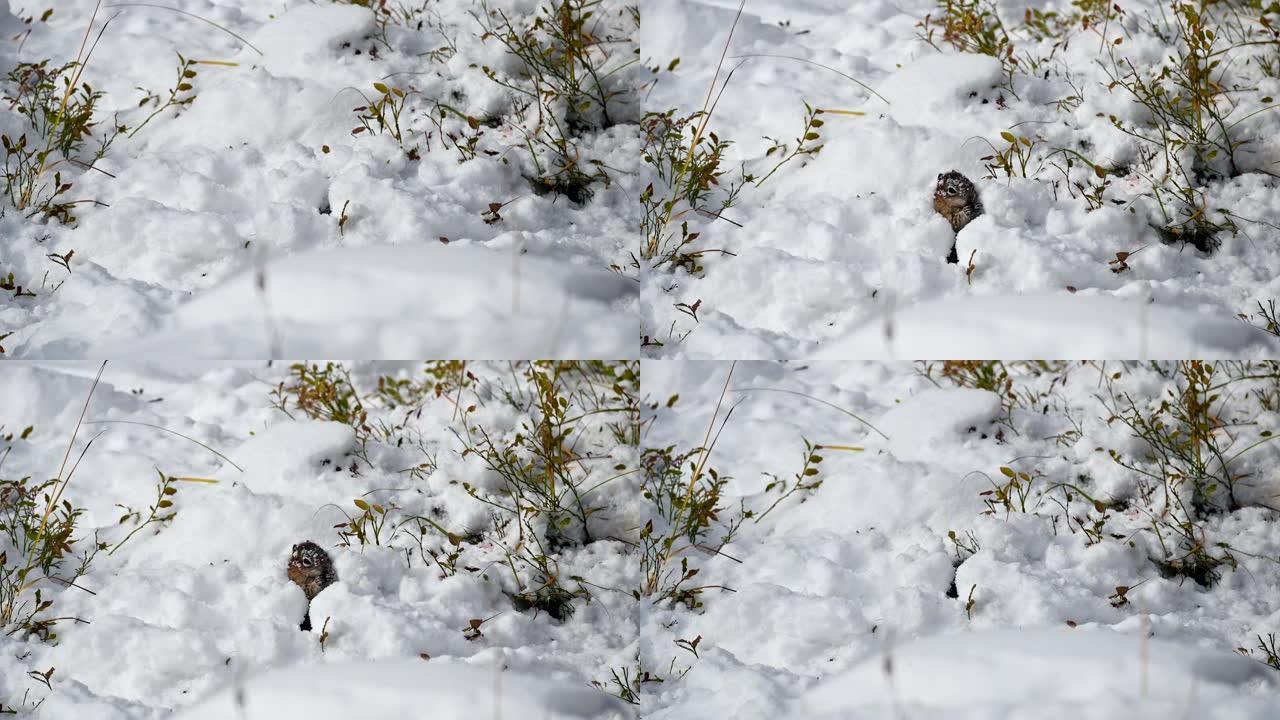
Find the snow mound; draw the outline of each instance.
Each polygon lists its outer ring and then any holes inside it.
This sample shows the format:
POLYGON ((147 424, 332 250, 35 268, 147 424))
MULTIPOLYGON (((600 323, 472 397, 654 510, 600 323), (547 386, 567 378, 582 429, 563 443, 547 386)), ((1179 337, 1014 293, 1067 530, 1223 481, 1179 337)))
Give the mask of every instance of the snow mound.
MULTIPOLYGON (((810 718, 815 713, 831 713, 830 717, 849 717, 847 711, 878 706, 886 711, 894 706, 924 710, 971 711, 986 707, 987 717, 1033 717, 1005 712, 1020 705, 1030 709, 1054 708, 1061 712, 1067 703, 1079 710, 1121 707, 1127 699, 1160 704, 1163 699, 1175 700, 1185 713, 1196 699, 1262 680, 1270 670, 1259 662, 1226 652, 1200 649, 1190 645, 1111 632, 1061 628, 985 631, 926 638, 892 650, 892 681, 885 676, 885 657, 879 654, 818 686, 802 703, 807 713, 794 716, 810 718)), ((1138 712, 1133 717, 1147 717, 1148 713, 1138 712)), ((1259 714, 1232 717, 1263 717, 1259 714)))
POLYGON ((837 342, 818 350, 817 357, 831 359, 863 359, 951 357, 1074 359, 1172 359, 1193 357, 1211 359, 1274 354, 1277 349, 1264 333, 1244 323, 1188 310, 1104 296, 1056 294, 957 298, 929 302, 884 315, 837 342))
POLYGON ((293 667, 253 677, 239 687, 224 689, 178 717, 182 720, 198 720, 304 718, 311 720, 346 720, 357 716, 387 720, 431 718, 435 720, 485 720, 502 717, 528 717, 540 720, 619 719, 630 717, 617 700, 591 688, 559 683, 542 677, 499 671, 489 668, 414 659, 410 660, 293 667))
POLYGON ((941 54, 934 53, 922 57, 908 64, 884 80, 877 91, 891 104, 888 113, 900 124, 906 126, 929 126, 945 119, 956 112, 964 100, 972 94, 982 94, 1001 82, 1002 68, 999 60, 991 56, 975 54, 941 54))
POLYGON ((255 491, 288 493, 293 488, 313 483, 320 472, 320 464, 325 460, 340 461, 345 453, 356 448, 354 428, 342 422, 285 422, 274 425, 248 439, 236 452, 238 462, 244 469, 242 482, 255 491))
POLYGON ((247 272, 179 307, 169 318, 168 327, 139 341, 98 353, 105 356, 218 358, 225 359, 261 357, 269 351, 276 357, 325 357, 341 359, 447 357, 493 358, 634 357, 637 351, 635 314, 638 292, 634 283, 612 273, 526 255, 515 255, 474 247, 440 247, 371 247, 312 252, 273 260, 257 271, 247 272))
POLYGON ((315 73, 316 61, 330 61, 343 42, 356 42, 373 29, 375 15, 366 8, 356 5, 335 5, 306 5, 293 8, 257 32, 253 38, 254 45, 265 53, 263 65, 277 75, 307 76, 315 73))
POLYGON ((938 444, 959 437, 973 429, 983 429, 1001 413, 1000 397, 990 391, 964 388, 930 388, 887 411, 875 425, 889 438, 888 450, 901 460, 923 460, 937 455, 938 444))

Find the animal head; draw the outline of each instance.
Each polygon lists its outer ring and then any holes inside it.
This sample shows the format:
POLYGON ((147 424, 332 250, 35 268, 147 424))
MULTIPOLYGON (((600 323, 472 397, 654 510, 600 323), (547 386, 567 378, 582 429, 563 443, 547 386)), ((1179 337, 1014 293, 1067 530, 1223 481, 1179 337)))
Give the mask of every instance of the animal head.
POLYGON ((962 207, 973 203, 976 198, 976 189, 972 182, 956 171, 950 171, 938 175, 935 191, 935 203, 953 207, 962 207))
POLYGON ((331 560, 326 552, 318 545, 309 540, 292 546, 287 573, 290 580, 304 589, 309 599, 325 587, 336 580, 336 574, 333 569, 331 560))

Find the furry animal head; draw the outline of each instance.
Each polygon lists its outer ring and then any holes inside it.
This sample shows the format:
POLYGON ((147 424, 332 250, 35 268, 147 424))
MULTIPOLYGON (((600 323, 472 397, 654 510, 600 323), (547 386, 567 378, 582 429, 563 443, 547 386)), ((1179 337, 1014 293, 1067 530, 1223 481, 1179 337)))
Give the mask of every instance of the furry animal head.
POLYGON ((303 589, 309 601, 323 589, 338 579, 330 557, 320 546, 308 540, 298 544, 293 545, 287 571, 289 579, 303 589))
POLYGON ((938 175, 934 193, 935 205, 944 205, 949 207, 956 208, 979 204, 977 190, 974 184, 968 178, 954 170, 938 175))

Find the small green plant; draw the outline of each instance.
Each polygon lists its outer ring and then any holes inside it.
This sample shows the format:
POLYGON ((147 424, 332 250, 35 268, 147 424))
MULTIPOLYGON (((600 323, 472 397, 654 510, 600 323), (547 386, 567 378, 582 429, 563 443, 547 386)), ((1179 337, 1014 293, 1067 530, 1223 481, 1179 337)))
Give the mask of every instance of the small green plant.
MULTIPOLYGON (((702 606, 701 595, 707 590, 724 586, 692 583, 701 570, 690 563, 690 556, 697 552, 716 556, 731 541, 748 515, 743 506, 732 512, 723 507, 725 486, 729 480, 708 465, 719 434, 731 417, 734 408, 726 409, 722 418, 723 403, 733 372, 732 365, 708 425, 707 432, 700 446, 682 453, 673 446, 645 448, 642 455, 642 496, 650 505, 650 517, 640 530, 638 544, 642 585, 632 592, 635 599, 650 598, 652 602, 682 603, 694 611, 702 606)), ((666 407, 675 405, 674 397, 666 407)))
POLYGON ((1252 316, 1241 313, 1237 315, 1241 320, 1254 326, 1274 336, 1280 337, 1280 318, 1277 314, 1276 299, 1269 299, 1264 306, 1262 301, 1257 302, 1258 311, 1252 316))
MULTIPOLYGON (((804 458, 801 470, 789 481, 773 476, 771 481, 765 486, 765 495, 777 489, 781 493, 763 512, 753 515, 756 525, 760 522, 783 501, 798 493, 806 493, 814 491, 821 487, 823 481, 818 477, 821 472, 819 466, 824 458, 817 453, 824 448, 804 438, 804 458)), ((844 448, 859 452, 862 448, 844 448)))
POLYGON ((610 669, 611 676, 608 687, 601 683, 593 681, 593 685, 601 689, 609 689, 622 700, 632 705, 641 705, 641 697, 646 685, 665 683, 664 678, 644 669, 643 664, 638 661, 635 666, 623 666, 610 669))
POLYGON ((819 116, 824 115, 824 110, 811 107, 806 101, 805 125, 800 136, 794 140, 794 146, 768 137, 774 143, 766 152, 766 159, 776 154, 779 156, 774 166, 753 183, 758 186, 763 184, 781 168, 796 158, 817 156, 825 146, 821 142, 820 130, 826 122, 819 116))
POLYGON ((158 478, 156 499, 149 508, 147 518, 142 518, 140 512, 129 511, 121 517, 119 523, 123 524, 131 520, 136 522, 135 527, 121 540, 112 547, 107 555, 112 555, 131 539, 136 534, 146 527, 153 525, 162 526, 172 522, 178 512, 172 508, 178 492, 177 482, 213 482, 202 478, 181 478, 165 474, 157 469, 158 478))
POLYGON ((372 98, 361 92, 366 104, 355 108, 360 125, 351 131, 354 136, 363 133, 378 134, 387 134, 404 148, 405 132, 400 122, 406 106, 408 93, 401 89, 381 82, 375 82, 372 87, 377 94, 372 98))
POLYGON ((1038 477, 1024 471, 1016 471, 1009 467, 1003 466, 998 469, 1004 478, 1004 483, 991 481, 993 489, 980 493, 987 508, 985 514, 994 515, 1000 509, 1007 515, 1013 512, 1026 513, 1035 509, 1035 503, 1028 507, 1028 501, 1031 497, 1033 485, 1038 477))
POLYGON ((36 293, 25 287, 16 279, 14 274, 11 270, 7 276, 0 276, 0 290, 8 292, 12 294, 13 299, 19 299, 23 297, 35 297, 36 293))
POLYGON ((1178 388, 1170 389, 1154 408, 1141 410, 1129 394, 1114 393, 1104 401, 1113 422, 1118 421, 1130 429, 1149 449, 1142 460, 1132 460, 1112 451, 1112 460, 1148 479, 1148 489, 1162 493, 1170 506, 1184 502, 1177 491, 1186 490, 1189 495, 1186 499, 1197 512, 1233 511, 1240 508, 1233 489, 1245 476, 1234 468, 1239 454, 1271 439, 1267 434, 1243 450, 1236 450, 1232 424, 1221 417, 1221 377, 1215 364, 1197 361, 1178 363, 1178 388))
POLYGON ((180 109, 188 106, 194 102, 196 98, 192 81, 199 74, 194 68, 197 62, 184 57, 181 53, 177 53, 178 62, 177 77, 174 87, 170 89, 167 97, 162 99, 159 95, 148 94, 139 104, 139 109, 150 105, 155 108, 144 120, 129 131, 128 136, 131 139, 135 135, 153 119, 171 108, 180 109))
POLYGON ((500 391, 505 401, 528 417, 515 432, 496 436, 489 429, 469 421, 470 408, 462 413, 463 432, 454 432, 462 444, 462 457, 475 457, 502 480, 496 495, 463 482, 464 491, 493 509, 493 530, 486 538, 503 550, 516 590, 510 595, 517 610, 533 609, 563 620, 574 612, 574 600, 590 597, 582 578, 563 575, 555 557, 565 548, 585 546, 599 539, 592 531, 592 516, 606 508, 594 495, 599 489, 637 472, 626 463, 605 460, 635 450, 639 408, 628 385, 638 385, 638 366, 634 361, 621 363, 540 361, 520 364, 519 374, 512 370, 514 384, 500 391), (601 425, 611 429, 607 437, 599 435, 601 425))
MULTIPOLYGON (((352 501, 358 512, 353 515, 342 510, 347 519, 346 522, 335 525, 340 539, 340 546, 350 547, 353 540, 362 546, 369 545, 381 546, 384 541, 384 532, 390 538, 397 528, 388 528, 388 508, 378 503, 371 503, 361 498, 357 498, 352 501)), ((397 509, 392 505, 391 510, 397 509)))
POLYGON ((632 101, 629 88, 615 82, 616 76, 637 63, 638 50, 622 28, 614 27, 600 36, 602 0, 554 0, 539 7, 531 22, 514 21, 502 10, 482 5, 482 12, 474 15, 484 31, 483 39, 495 39, 521 63, 523 78, 509 78, 488 67, 482 68, 489 79, 513 92, 541 104, 549 100, 563 102, 569 129, 606 128, 615 124, 616 108, 611 116, 611 105, 632 101))
POLYGON ((1017 177, 1028 178, 1038 174, 1040 167, 1029 173, 1028 168, 1040 139, 1034 139, 1008 131, 1001 131, 1000 136, 1008 145, 1003 150, 988 142, 993 154, 981 158, 988 172, 988 179, 997 179, 1002 173, 1008 180, 1017 177))
MULTIPOLYGON (((1077 151, 1067 148, 1058 148, 1049 154, 1049 163, 1062 177, 1061 184, 1065 186, 1070 197, 1083 199, 1089 212, 1102 208, 1107 201, 1106 194, 1112 184, 1112 176, 1123 174, 1114 169, 1108 169, 1096 164, 1077 151)), ((1053 185, 1056 200, 1059 184, 1056 180, 1053 185)))

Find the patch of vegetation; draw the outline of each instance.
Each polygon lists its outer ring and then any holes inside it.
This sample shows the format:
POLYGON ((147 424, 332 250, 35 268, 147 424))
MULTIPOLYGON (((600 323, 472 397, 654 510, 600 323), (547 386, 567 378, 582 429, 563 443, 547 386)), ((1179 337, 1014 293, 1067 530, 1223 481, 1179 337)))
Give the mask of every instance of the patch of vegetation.
POLYGON ((291 417, 290 408, 295 409, 310 418, 341 423, 352 427, 362 441, 368 438, 373 428, 367 423, 368 414, 347 369, 339 363, 328 362, 323 366, 316 364, 297 363, 290 367, 290 380, 279 382, 272 394, 274 407, 291 417))
POLYGON ((625 460, 636 455, 639 438, 639 363, 635 361, 527 362, 507 364, 505 374, 488 365, 479 375, 466 362, 427 362, 420 376, 378 375, 362 391, 348 369, 338 364, 292 366, 291 379, 276 386, 273 402, 280 410, 352 425, 362 445, 356 456, 371 467, 376 444, 412 451, 421 460, 401 471, 411 486, 397 490, 374 490, 348 504, 334 505, 344 517, 335 527, 341 544, 353 547, 376 546, 396 548, 449 576, 462 571, 489 576, 491 566, 510 572, 504 585, 515 609, 545 613, 558 621, 570 618, 578 601, 589 601, 591 582, 560 570, 560 555, 605 538, 594 530, 594 515, 609 509, 602 490, 638 471, 625 460), (420 491, 412 485, 436 472, 435 452, 419 439, 422 409, 431 401, 452 404, 452 428, 460 458, 478 460, 495 481, 496 488, 458 481, 467 494, 488 508, 488 525, 452 530, 442 513, 405 510, 396 498, 420 491), (479 405, 493 401, 509 407, 521 423, 515 428, 494 429, 474 420, 479 405), (494 551, 502 558, 497 563, 479 558, 494 551), (491 549, 484 554, 475 548, 481 542, 491 549))
POLYGON ((652 268, 682 268, 694 275, 704 271, 700 258, 705 254, 725 251, 701 248, 695 244, 703 234, 695 227, 691 230, 690 219, 718 219, 735 204, 747 181, 745 169, 740 167, 731 178, 723 163, 730 143, 708 129, 709 111, 678 118, 674 109, 661 113, 649 112, 640 124, 646 135, 642 158, 655 176, 657 184, 651 182, 640 196, 643 208, 641 260, 650 261, 652 268))
POLYGON ((1000 61, 1009 84, 1018 68, 1018 62, 1013 41, 999 14, 998 7, 994 0, 938 0, 936 14, 931 13, 918 23, 921 37, 937 50, 941 42, 959 51, 987 55, 1000 61))
MULTIPOLYGON (((92 439, 82 447, 74 463, 71 458, 84 414, 93 393, 91 388, 56 477, 46 480, 34 480, 29 476, 17 478, 0 478, 0 632, 53 643, 57 638, 56 625, 65 621, 84 622, 79 618, 58 615, 55 606, 57 597, 63 589, 86 590, 76 582, 85 575, 98 553, 106 547, 95 538, 89 541, 78 533, 84 509, 73 504, 64 494, 80 461, 92 445, 92 439)), ((5 435, 6 446, 0 454, 0 472, 15 443, 25 443, 34 430, 28 427, 17 436, 5 435)))
POLYGON ((638 441, 638 365, 634 363, 569 363, 545 361, 522 364, 521 383, 503 394, 507 402, 527 414, 518 431, 500 438, 463 417, 464 431, 456 434, 463 447, 462 457, 475 456, 502 481, 496 498, 465 482, 462 487, 473 497, 494 508, 496 532, 489 538, 504 549, 517 591, 512 596, 517 609, 539 609, 560 620, 573 614, 573 600, 590 596, 580 578, 570 586, 556 564, 555 556, 565 548, 586 546, 599 538, 593 533, 591 517, 607 508, 593 493, 637 471, 623 463, 606 464, 615 451, 589 445, 592 437, 583 421, 595 423, 611 417, 611 441, 618 447, 636 448, 638 441))
POLYGON ((82 80, 84 61, 78 61, 59 66, 51 65, 49 59, 36 62, 21 63, 6 75, 4 98, 10 108, 26 118, 29 130, 15 138, 5 135, 0 136, 0 143, 5 153, 5 192, 11 206, 28 217, 52 218, 64 224, 75 224, 75 206, 91 201, 69 199, 68 194, 72 187, 69 174, 64 175, 63 169, 67 164, 88 167, 103 157, 122 128, 115 127, 94 136, 95 112, 103 94, 82 80))
POLYGON ((732 142, 719 136, 709 125, 720 96, 725 91, 732 76, 730 71, 702 110, 681 117, 675 109, 647 113, 640 124, 645 136, 642 158, 653 178, 641 195, 643 214, 641 226, 642 243, 638 258, 649 262, 652 269, 682 269, 695 276, 706 271, 700 259, 707 254, 733 255, 726 250, 706 247, 699 243, 705 224, 721 221, 738 226, 724 214, 736 205, 742 192, 749 186, 759 188, 791 161, 817 156, 824 147, 821 129, 825 126, 824 110, 805 103, 805 118, 802 132, 791 142, 768 138, 773 144, 766 150, 760 174, 748 171, 745 162, 731 169, 725 159, 732 142))
POLYGON ((522 144, 531 165, 525 176, 535 194, 555 193, 582 205, 592 198, 595 184, 609 185, 611 179, 603 162, 585 157, 577 139, 585 133, 606 129, 627 118, 636 102, 636 86, 628 80, 627 70, 638 65, 639 47, 634 38, 639 28, 639 12, 619 12, 615 17, 608 16, 602 0, 557 0, 540 6, 533 18, 513 18, 504 11, 482 3, 480 12, 472 13, 483 33, 481 39, 497 41, 518 63, 519 71, 513 74, 486 65, 481 69, 491 81, 510 91, 512 98, 512 128, 524 139, 522 144))
POLYGON ((1138 404, 1129 394, 1116 389, 1112 375, 1103 402, 1110 415, 1109 422, 1120 422, 1146 445, 1145 455, 1129 458, 1112 449, 1112 460, 1137 474, 1140 499, 1148 506, 1149 530, 1159 547, 1159 555, 1151 559, 1165 576, 1187 577, 1208 588, 1219 581, 1221 567, 1236 568, 1235 550, 1228 543, 1210 541, 1203 521, 1212 515, 1234 512, 1243 506, 1236 489, 1249 475, 1240 469, 1240 458, 1277 437, 1270 429, 1255 430, 1255 420, 1234 417, 1239 410, 1230 404, 1232 386, 1272 376, 1280 370, 1266 364, 1257 367, 1186 361, 1177 363, 1169 373, 1174 384, 1158 402, 1138 404))
POLYGON ((995 393, 1000 399, 1005 414, 1000 422, 1015 433, 1014 412, 1019 409, 1045 413, 1055 406, 1052 396, 1058 388, 1067 382, 1070 364, 1062 361, 1022 361, 1016 362, 961 360, 952 360, 939 363, 921 363, 920 368, 923 375, 936 383, 934 375, 956 387, 985 390, 995 393), (1051 378, 1048 388, 1041 390, 1033 389, 1030 381, 1041 377, 1051 378))

